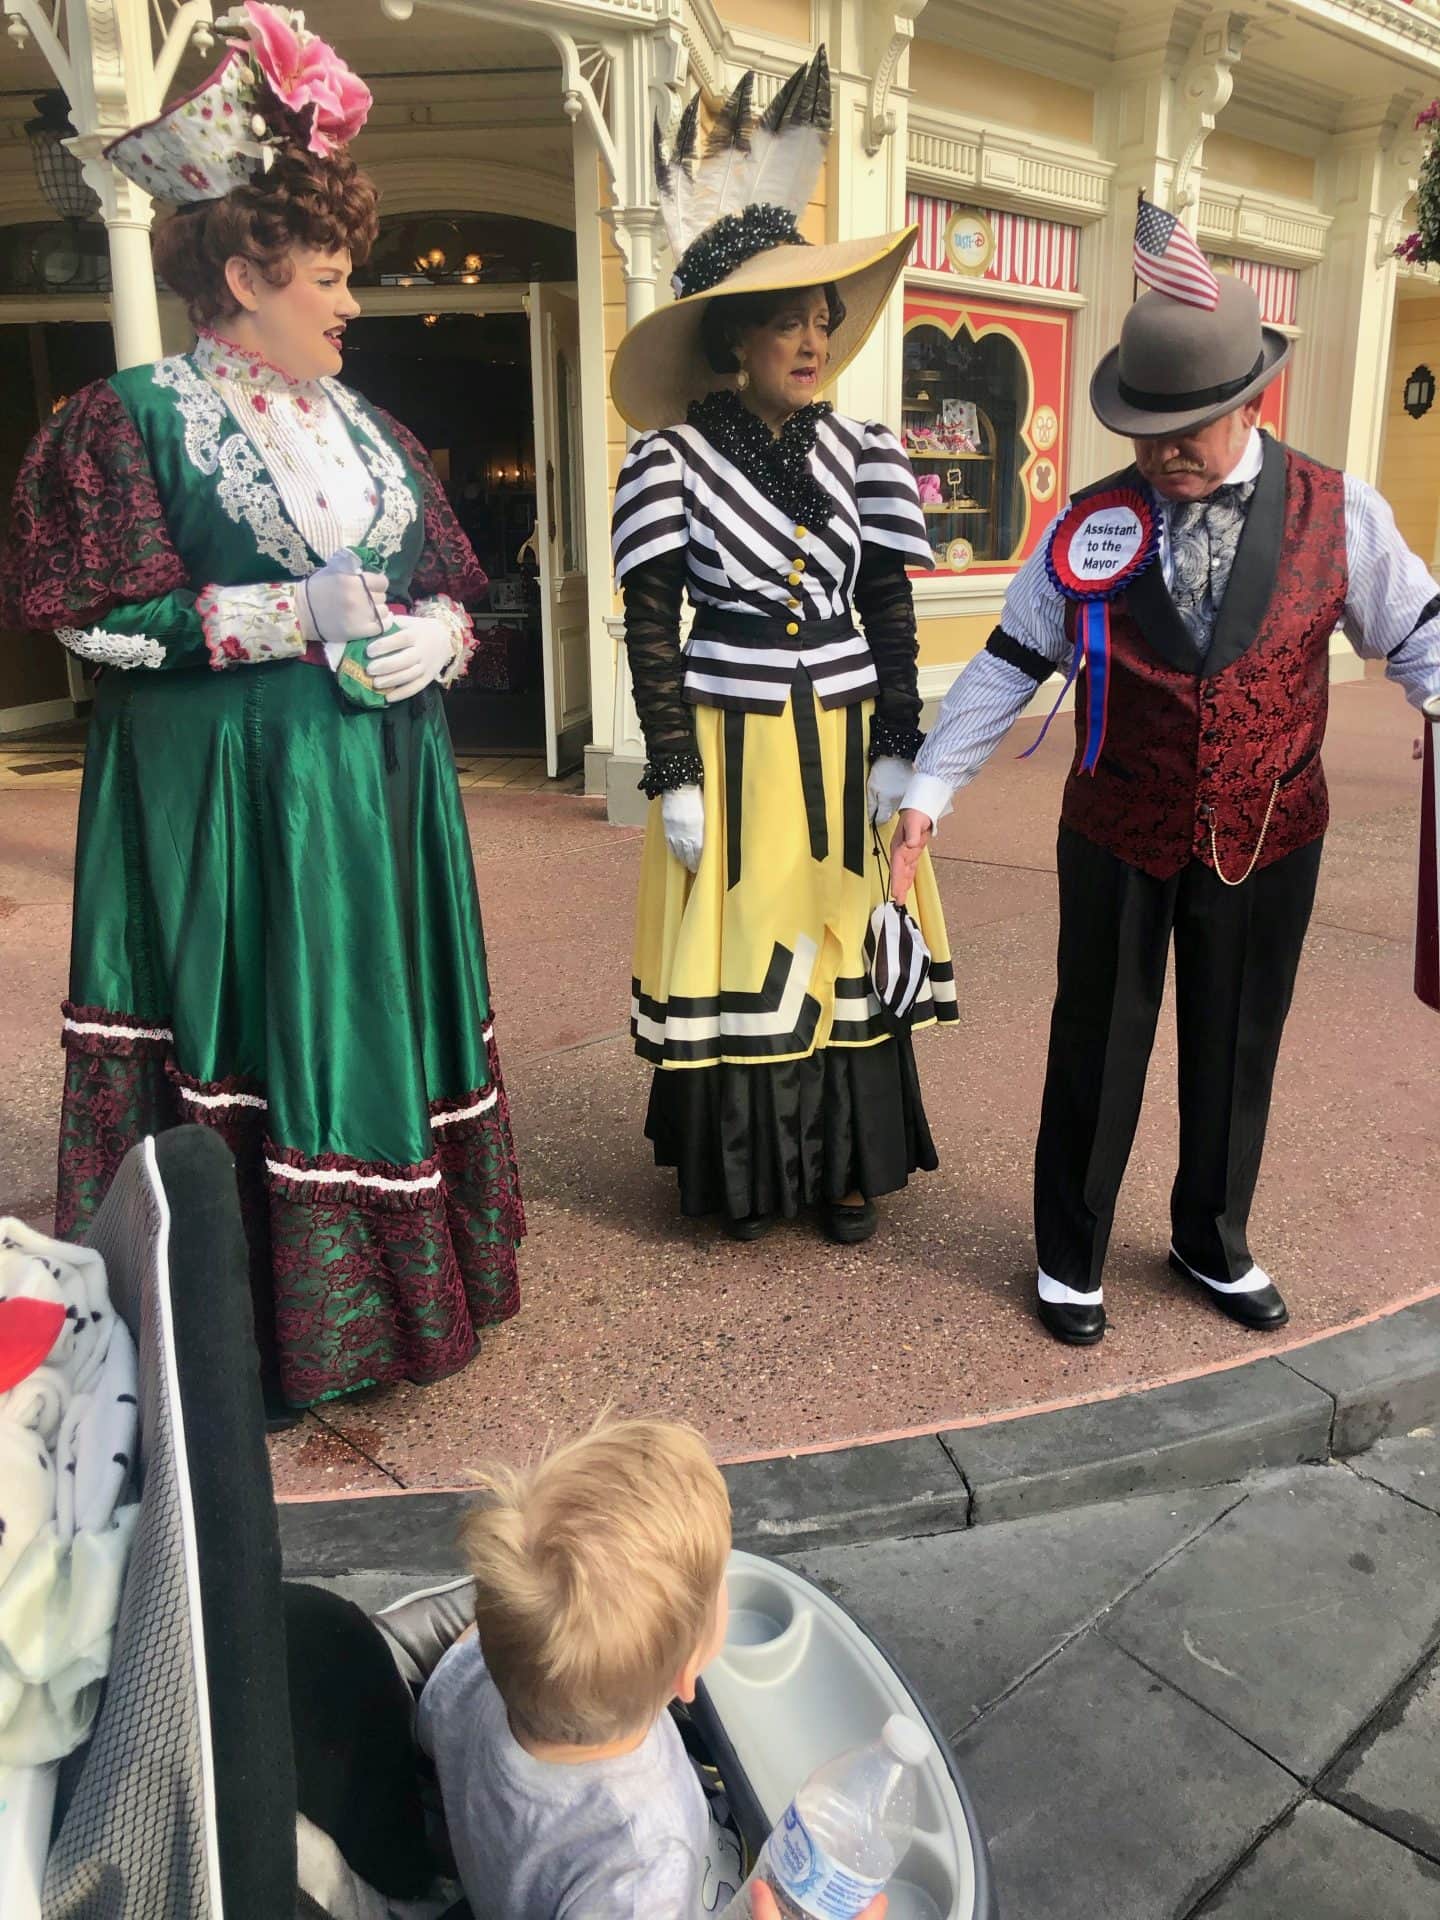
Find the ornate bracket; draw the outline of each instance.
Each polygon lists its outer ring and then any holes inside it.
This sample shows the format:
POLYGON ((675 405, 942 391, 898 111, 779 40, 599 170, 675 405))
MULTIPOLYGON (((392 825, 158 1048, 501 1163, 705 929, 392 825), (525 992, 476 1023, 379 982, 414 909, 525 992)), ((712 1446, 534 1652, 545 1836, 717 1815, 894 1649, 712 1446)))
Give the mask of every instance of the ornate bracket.
POLYGON ((1407 94, 1395 102, 1396 111, 1380 142, 1382 155, 1377 183, 1377 202, 1380 218, 1375 260, 1376 266, 1383 266, 1392 259, 1395 247, 1403 236, 1405 207, 1417 188, 1419 167, 1425 151, 1425 138, 1413 123, 1422 97, 1418 94, 1407 94))
POLYGON ((690 52, 685 30, 677 21, 650 34, 651 60, 649 87, 653 112, 663 126, 668 125, 676 110, 683 105, 690 52))
POLYGON ((1217 10, 1204 19, 1177 83, 1176 110, 1176 135, 1187 139, 1174 175, 1172 206, 1177 213, 1196 203, 1198 195, 1187 183, 1205 138, 1233 93, 1233 68, 1240 58, 1250 15, 1217 10))
POLYGON ((52 0, 48 8, 38 0, 4 0, 8 37, 22 51, 32 36, 68 100, 72 122, 82 136, 103 129, 116 134, 156 109, 168 91, 188 42, 205 54, 213 48, 211 0, 172 0, 173 12, 160 47, 151 57, 151 25, 164 26, 164 11, 159 4, 137 4, 135 0, 52 0))
POLYGON ((879 151, 885 139, 896 132, 897 121, 894 109, 887 104, 900 63, 914 36, 914 23, 924 8, 927 0, 891 0, 891 6, 880 10, 866 25, 867 65, 872 72, 865 115, 863 141, 865 152, 872 156, 879 151))
POLYGON ((567 117, 573 122, 584 119, 595 140, 612 182, 618 186, 620 179, 620 160, 610 122, 612 52, 602 45, 577 43, 567 32, 550 28, 549 36, 560 54, 562 67, 562 104, 567 117))

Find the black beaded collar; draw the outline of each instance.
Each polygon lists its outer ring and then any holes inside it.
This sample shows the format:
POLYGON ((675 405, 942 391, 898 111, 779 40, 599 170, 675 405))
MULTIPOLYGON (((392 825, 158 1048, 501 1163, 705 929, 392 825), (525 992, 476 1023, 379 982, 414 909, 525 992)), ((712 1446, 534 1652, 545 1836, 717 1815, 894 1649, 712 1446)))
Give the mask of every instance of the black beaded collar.
POLYGON ((830 494, 809 470, 809 457, 815 445, 818 422, 833 410, 829 402, 813 402, 790 415, 777 438, 767 424, 744 404, 734 390, 721 390, 689 405, 686 423, 698 429, 714 448, 742 472, 765 498, 803 526, 818 527, 828 523, 836 506, 830 494))

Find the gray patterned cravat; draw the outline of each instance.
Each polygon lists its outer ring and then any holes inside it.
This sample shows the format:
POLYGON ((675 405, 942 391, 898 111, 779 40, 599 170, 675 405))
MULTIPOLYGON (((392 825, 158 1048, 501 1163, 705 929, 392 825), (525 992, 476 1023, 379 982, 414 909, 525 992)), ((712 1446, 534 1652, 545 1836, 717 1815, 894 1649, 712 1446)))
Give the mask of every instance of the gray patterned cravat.
POLYGON ((1208 651, 1216 619, 1226 589, 1255 483, 1251 482, 1222 485, 1206 500, 1169 506, 1167 511, 1172 567, 1171 596, 1200 655, 1208 651))

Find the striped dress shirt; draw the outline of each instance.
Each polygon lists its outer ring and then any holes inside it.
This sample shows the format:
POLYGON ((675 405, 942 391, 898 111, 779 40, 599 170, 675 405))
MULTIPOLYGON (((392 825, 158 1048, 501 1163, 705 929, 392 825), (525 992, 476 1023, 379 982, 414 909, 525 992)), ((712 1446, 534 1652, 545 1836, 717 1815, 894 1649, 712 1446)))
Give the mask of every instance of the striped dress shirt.
MULTIPOLYGON (((1417 707, 1440 690, 1440 589, 1427 567, 1402 539, 1387 501, 1366 481, 1344 474, 1344 507, 1348 584, 1343 630, 1359 657, 1384 660, 1386 675, 1402 686, 1410 702, 1417 707)), ((976 776, 1036 693, 1036 680, 1023 669, 984 650, 967 665, 951 687, 922 750, 902 804, 937 820, 950 811, 952 795, 976 776)), ((1043 544, 1018 571, 1005 597, 1000 623, 1003 632, 1066 671, 1073 652, 1066 631, 1066 602, 1048 579, 1043 544)), ((1254 433, 1226 483, 1242 484, 1259 473, 1262 451, 1261 435, 1254 433)), ((1161 560, 1168 584, 1171 578, 1167 502, 1156 497, 1161 514, 1161 560)))
POLYGON ((691 703, 771 715, 783 711, 798 668, 808 672, 823 707, 852 705, 878 692, 874 660, 853 619, 851 601, 864 542, 889 547, 913 567, 934 565, 912 469, 890 429, 830 414, 819 420, 809 469, 834 502, 831 517, 823 527, 804 527, 775 505, 698 430, 688 425, 654 431, 636 440, 621 471, 613 510, 613 555, 617 581, 648 560, 683 548, 687 556, 687 588, 696 616, 684 653, 684 689, 691 703), (726 616, 762 617, 773 624, 767 632, 748 633, 726 616))

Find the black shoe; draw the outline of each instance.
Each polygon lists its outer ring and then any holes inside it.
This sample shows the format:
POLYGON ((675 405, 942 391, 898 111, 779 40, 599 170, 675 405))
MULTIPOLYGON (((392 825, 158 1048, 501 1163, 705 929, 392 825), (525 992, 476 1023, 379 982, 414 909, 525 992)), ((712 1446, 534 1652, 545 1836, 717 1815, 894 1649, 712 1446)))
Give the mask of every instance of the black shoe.
POLYGON ((1211 1305, 1239 1324, 1253 1330, 1272 1331, 1284 1326, 1289 1317, 1285 1301, 1275 1286, 1264 1276, 1266 1284, 1257 1289, 1241 1292, 1222 1291, 1220 1284, 1212 1281, 1185 1261, 1172 1246, 1167 1260, 1171 1270, 1199 1287, 1211 1305))
POLYGON ((751 1214, 746 1216, 726 1216, 724 1223, 726 1234, 736 1241, 747 1242, 758 1240, 768 1232, 772 1224, 772 1217, 761 1214, 751 1214))
POLYGON ((304 1410, 290 1407, 279 1401, 272 1402, 267 1400, 264 1409, 266 1434, 276 1434, 292 1430, 302 1422, 304 1410))
POLYGON ((858 1207, 841 1203, 827 1203, 822 1209, 822 1222, 825 1233, 832 1241, 846 1245, 855 1245, 868 1240, 874 1233, 878 1225, 878 1213, 872 1202, 867 1199, 858 1207))
POLYGON ((1082 1305, 1052 1302, 1037 1297, 1037 1313, 1041 1322, 1054 1338, 1067 1345, 1090 1346, 1103 1340, 1107 1324, 1103 1302, 1097 1299, 1095 1303, 1082 1305))

